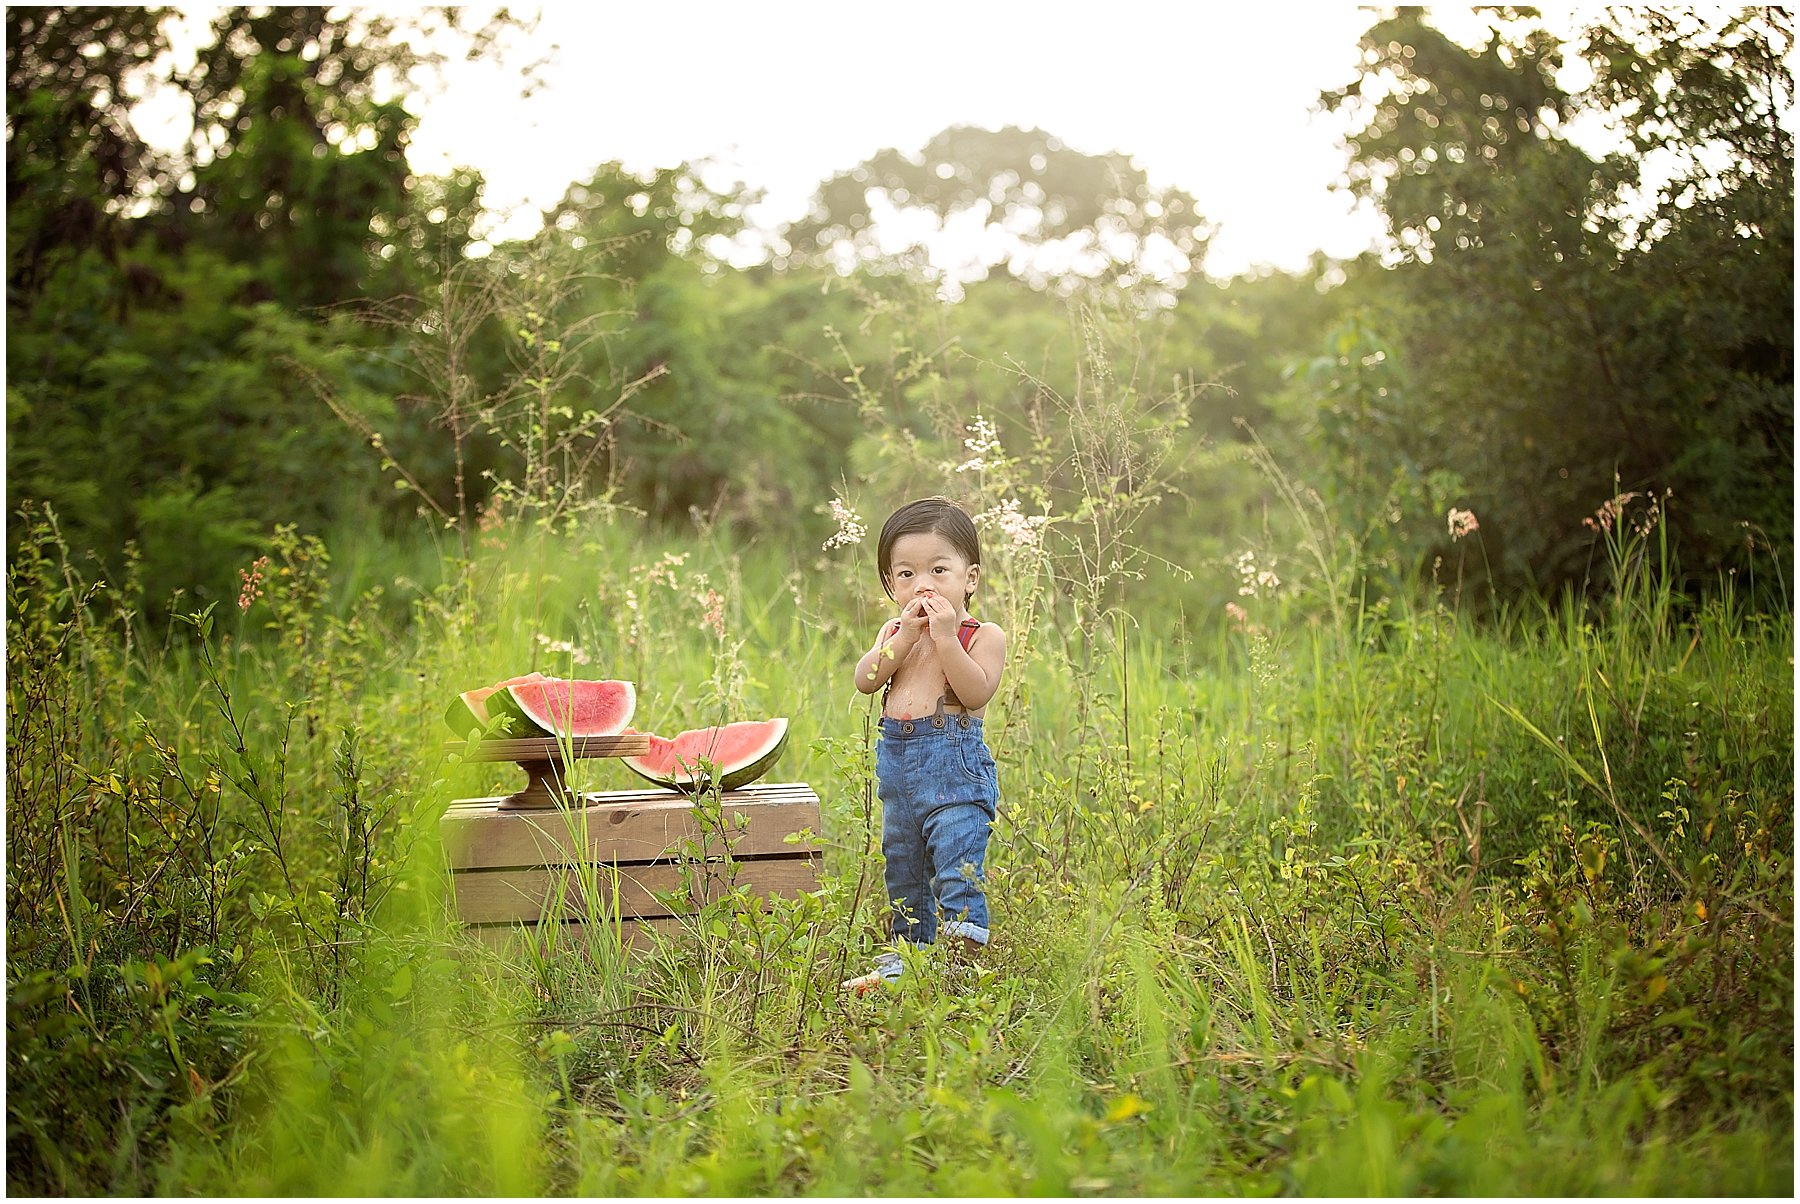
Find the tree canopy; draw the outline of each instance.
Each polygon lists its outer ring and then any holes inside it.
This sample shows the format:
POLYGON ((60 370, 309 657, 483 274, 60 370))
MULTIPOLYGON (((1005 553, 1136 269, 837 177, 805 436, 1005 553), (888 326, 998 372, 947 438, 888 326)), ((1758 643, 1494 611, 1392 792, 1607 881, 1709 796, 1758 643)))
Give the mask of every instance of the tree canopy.
POLYGON ((940 132, 915 154, 889 148, 821 184, 811 214, 787 228, 786 239, 800 257, 830 260, 843 253, 862 261, 880 257, 876 235, 878 205, 892 212, 917 211, 931 216, 939 229, 967 217, 993 236, 977 274, 997 269, 1040 288, 1070 277, 1128 286, 1144 279, 1163 279, 1178 286, 1203 260, 1211 229, 1186 191, 1151 185, 1144 171, 1127 154, 1083 154, 1043 130, 1008 127, 995 131, 957 125, 940 132))
MULTIPOLYGON (((820 184, 810 213, 781 232, 769 262, 734 268, 717 249, 743 233, 756 193, 685 162, 642 172, 605 162, 571 184, 534 238, 479 244, 483 180, 473 171, 421 177, 404 160, 415 120, 395 84, 433 57, 420 23, 454 20, 436 9, 393 20, 330 7, 222 9, 191 71, 172 67, 161 8, 11 8, 8 21, 8 499, 52 502, 73 545, 142 574, 148 599, 222 596, 273 525, 405 527, 419 514, 462 535, 498 513, 563 522, 591 505, 632 506, 662 521, 721 515, 749 530, 801 531, 822 499, 849 483, 905 489, 890 465, 953 458, 977 415, 1019 446, 1067 443, 1056 404, 1094 383, 1181 399, 1166 412, 1174 472, 1162 534, 1170 559, 1217 558, 1272 506, 1271 486, 1226 456, 1256 433, 1294 478, 1312 481, 1362 547, 1372 590, 1408 588, 1445 549, 1444 509, 1476 510, 1498 598, 1581 585, 1591 574, 1596 538, 1581 520, 1618 491, 1667 495, 1680 561, 1698 586, 1745 564, 1752 548, 1791 548, 1793 378, 1791 21, 1782 9, 1719 14, 1633 9, 1573 37, 1552 35, 1528 10, 1494 10, 1491 36, 1465 47, 1408 7, 1372 22, 1349 82, 1321 102, 1349 119, 1347 185, 1381 208, 1393 239, 1390 255, 1214 283, 1200 272, 1213 228, 1185 191, 1157 183, 1125 153, 1079 151, 1043 129, 950 127, 916 148, 886 148, 820 184), (132 99, 153 83, 187 96, 195 125, 185 147, 153 151, 132 126, 132 99), (897 214, 928 228, 980 231, 978 261, 937 270, 895 235, 897 214), (1611 146, 1573 135, 1600 122, 1617 134, 1611 146), (1591 79, 1565 87, 1562 68, 1580 60, 1591 79)), ((473 47, 510 19, 500 10, 453 18, 473 47)))
POLYGON ((1390 332, 1411 385, 1404 428, 1414 453, 1460 473, 1505 549, 1508 574, 1542 588, 1579 578, 1591 560, 1591 537, 1579 520, 1613 492, 1672 492, 1684 563, 1701 577, 1741 561, 1746 525, 1790 539, 1792 484, 1792 137, 1779 122, 1792 97, 1790 20, 1780 10, 1760 10, 1707 25, 1692 16, 1633 11, 1565 46, 1524 15, 1504 13, 1485 46, 1462 48, 1433 27, 1422 9, 1402 9, 1364 35, 1361 77, 1323 100, 1360 123, 1349 137, 1351 187, 1378 200, 1402 256, 1376 320, 1390 332), (1603 116, 1623 138, 1619 150, 1594 156, 1570 142, 1568 129, 1579 114, 1603 116), (1555 70, 1571 52, 1592 65, 1594 83, 1574 94, 1557 85, 1555 70), (1671 175, 1657 186, 1653 150, 1671 175))

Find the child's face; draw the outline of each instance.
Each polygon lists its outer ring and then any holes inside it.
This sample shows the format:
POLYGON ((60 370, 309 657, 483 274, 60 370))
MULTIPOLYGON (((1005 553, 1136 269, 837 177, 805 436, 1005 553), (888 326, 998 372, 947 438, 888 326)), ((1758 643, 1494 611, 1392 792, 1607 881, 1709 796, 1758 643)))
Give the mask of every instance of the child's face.
POLYGON ((944 536, 933 532, 903 535, 895 541, 892 549, 888 587, 902 610, 913 599, 922 595, 934 594, 961 610, 978 579, 980 567, 967 561, 944 536))

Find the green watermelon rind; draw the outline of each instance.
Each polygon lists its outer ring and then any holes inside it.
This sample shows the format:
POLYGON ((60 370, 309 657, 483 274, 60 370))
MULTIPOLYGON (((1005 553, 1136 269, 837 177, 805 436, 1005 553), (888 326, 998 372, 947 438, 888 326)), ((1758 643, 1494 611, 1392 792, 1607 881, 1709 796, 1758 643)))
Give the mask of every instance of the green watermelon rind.
POLYGON ((522 712, 513 701, 508 690, 503 690, 488 698, 489 721, 483 732, 485 738, 522 739, 541 738, 550 734, 522 712))
MULTIPOLYGON (((724 791, 737 790, 749 785, 763 777, 774 767, 784 750, 792 728, 785 717, 759 721, 739 721, 760 726, 780 724, 780 732, 774 743, 752 761, 726 769, 720 777, 720 788, 724 791)), ((705 772, 704 762, 690 765, 691 777, 678 777, 656 771, 645 764, 645 757, 620 758, 633 773, 662 789, 688 794, 702 793, 711 786, 711 776, 705 772)), ((672 743, 690 732, 683 732, 672 738, 672 743)))
POLYGON ((487 692, 479 704, 485 714, 476 711, 468 696, 480 690, 464 691, 450 702, 444 715, 444 721, 457 736, 466 738, 472 733, 493 738, 526 738, 541 734, 537 728, 515 710, 505 716, 490 712, 496 700, 507 693, 506 687, 514 683, 542 679, 543 675, 535 672, 516 678, 507 679, 486 688, 487 692))

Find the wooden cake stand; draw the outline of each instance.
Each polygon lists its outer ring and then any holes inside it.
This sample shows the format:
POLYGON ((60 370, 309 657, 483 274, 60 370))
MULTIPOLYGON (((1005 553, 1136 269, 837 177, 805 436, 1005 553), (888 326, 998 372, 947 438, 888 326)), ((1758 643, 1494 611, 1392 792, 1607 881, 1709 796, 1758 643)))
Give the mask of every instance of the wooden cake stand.
POLYGON ((483 739, 471 749, 464 745, 452 745, 450 749, 471 761, 514 761, 527 773, 528 781, 526 787, 502 799, 496 807, 500 810, 535 810, 583 805, 580 796, 563 784, 561 771, 570 761, 640 755, 649 752, 648 734, 634 733, 614 736, 592 736, 571 738, 483 739))

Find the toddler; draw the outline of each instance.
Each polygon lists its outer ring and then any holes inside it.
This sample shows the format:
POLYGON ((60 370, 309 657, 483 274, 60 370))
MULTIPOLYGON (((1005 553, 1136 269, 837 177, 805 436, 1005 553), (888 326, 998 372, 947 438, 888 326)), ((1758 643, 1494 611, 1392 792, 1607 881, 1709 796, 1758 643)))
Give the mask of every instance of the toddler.
MULTIPOLYGON (((952 501, 934 497, 907 503, 888 518, 877 542, 877 563, 884 589, 898 606, 898 617, 885 621, 873 645, 855 665, 857 690, 883 697, 876 768, 883 813, 882 844, 894 939, 930 945, 940 930, 972 950, 989 943, 989 916, 983 886, 983 861, 998 799, 996 767, 982 735, 982 713, 998 688, 1005 660, 1006 635, 999 626, 970 618, 969 609, 981 572, 978 533, 969 515, 952 501)), ((843 985, 861 993, 900 975, 902 959, 892 951, 879 955, 875 971, 843 985)))

